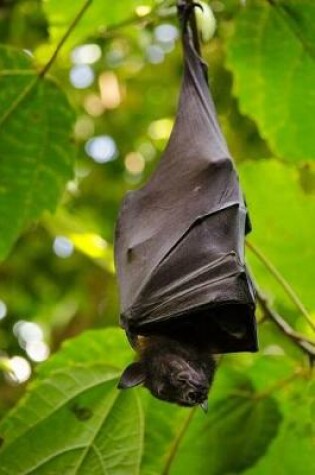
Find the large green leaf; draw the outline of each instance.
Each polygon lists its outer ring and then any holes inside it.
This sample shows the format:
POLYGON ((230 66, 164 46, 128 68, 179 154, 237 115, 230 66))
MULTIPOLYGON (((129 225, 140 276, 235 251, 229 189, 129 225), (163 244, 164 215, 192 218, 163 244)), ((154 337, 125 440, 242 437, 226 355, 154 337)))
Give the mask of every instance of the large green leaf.
MULTIPOLYGON (((204 415, 200 408, 193 409, 183 408, 159 401, 142 393, 142 400, 144 404, 146 421, 145 430, 145 437, 144 452, 141 464, 141 474, 146 475, 159 475, 166 472, 172 465, 172 462, 177 455, 180 443, 182 439, 190 429, 190 421, 200 413, 202 419, 206 421, 208 416, 204 415)), ((231 393, 235 387, 240 388, 251 388, 249 379, 241 373, 227 366, 222 362, 217 373, 214 384, 210 392, 209 401, 209 417, 212 413, 216 404, 225 399, 227 394, 231 393)))
POLYGON ((72 165, 74 157, 74 149, 70 139, 73 117, 73 113, 63 93, 55 83, 39 76, 32 66, 31 59, 26 53, 12 49, 0 47, 0 100, 1 104, 0 121, 0 142, 1 146, 0 159, 0 258, 4 257, 23 228, 30 220, 38 218, 43 210, 54 210, 63 191, 65 183, 72 176, 72 165))
POLYGON ((315 15, 315 4, 313 0, 270 2, 263 0, 251 0, 242 11, 235 22, 235 30, 228 43, 228 65, 233 72, 235 81, 234 90, 240 101, 241 110, 253 118, 257 123, 263 136, 269 143, 276 155, 291 160, 315 159, 315 136, 313 132, 313 118, 315 114, 315 97, 314 93, 315 73, 315 56, 313 19, 315 15))
MULTIPOLYGON (((138 474, 142 450, 143 428, 142 411, 135 391, 120 392, 116 389, 117 379, 121 370, 122 359, 118 357, 117 366, 112 366, 113 360, 117 354, 120 337, 116 337, 111 329, 97 332, 91 332, 70 342, 64 350, 42 367, 40 379, 33 385, 29 392, 16 408, 2 423, 0 427, 2 446, 0 450, 0 474, 24 474, 28 473, 45 474, 51 473, 76 474, 138 474)), ((122 344, 120 349, 125 359, 127 355, 122 344)))
POLYGON ((211 411, 206 418, 200 413, 193 419, 188 431, 183 439, 171 470, 171 474, 195 473, 199 475, 221 475, 240 472, 254 464, 259 458, 263 456, 277 432, 281 418, 276 401, 270 397, 264 398, 255 398, 254 392, 251 396, 231 396, 219 401, 211 406, 211 411))
MULTIPOLYGON (((146 401, 146 421, 144 455, 142 459, 141 471, 142 475, 157 475, 169 473, 176 474, 189 473, 205 475, 229 473, 233 473, 256 462, 263 455, 276 434, 280 420, 280 415, 275 401, 271 399, 260 400, 253 391, 251 380, 241 371, 231 368, 231 357, 228 362, 220 364, 209 399, 209 412, 206 416, 199 407, 194 409, 180 408, 157 401, 150 398, 146 401), (243 428, 239 435, 239 426, 243 428), (246 436, 250 439, 245 444, 246 436), (236 395, 244 393, 244 397, 236 395)), ((235 367, 237 362, 235 357, 235 367)))
MULTIPOLYGON (((304 303, 311 310, 315 310, 314 287, 315 274, 313 265, 315 254, 314 246, 315 238, 315 226, 312 218, 315 214, 315 197, 304 193, 299 184, 299 175, 297 169, 293 166, 286 166, 274 160, 255 162, 244 162, 239 168, 241 179, 248 204, 253 225, 253 231, 249 239, 277 268, 296 291, 304 303)), ((280 287, 265 266, 248 250, 247 255, 255 276, 260 286, 271 294, 283 299, 284 295, 280 287)))
POLYGON ((129 363, 133 357, 133 352, 130 348, 124 333, 121 329, 108 327, 106 330, 90 331, 84 333, 78 338, 74 340, 69 340, 64 343, 61 351, 57 353, 43 364, 39 366, 37 373, 38 378, 43 379, 56 369, 67 365, 71 365, 75 363, 88 364, 92 361, 96 364, 105 363, 111 366, 121 369, 129 363), (85 351, 80 351, 81 347, 85 351))
POLYGON ((315 433, 312 425, 311 404, 314 403, 314 394, 310 395, 311 384, 302 379, 300 380, 295 380, 293 384, 285 386, 282 391, 277 393, 277 398, 281 406, 281 410, 283 414, 283 421, 278 434, 267 453, 266 457, 261 458, 257 464, 246 472, 246 475, 262 475, 276 473, 279 475, 312 475, 315 471, 315 460, 314 456, 315 450, 315 433))
MULTIPOLYGON (((255 386, 256 391, 262 395, 269 395, 276 399, 282 415, 282 421, 276 436, 270 445, 266 454, 262 457, 245 473, 249 475, 263 475, 271 473, 278 473, 282 475, 309 475, 315 472, 315 460, 313 455, 315 447, 314 431, 315 427, 313 423, 314 418, 311 413, 315 398, 315 386, 311 371, 307 366, 302 368, 299 361, 283 356, 268 356, 264 354, 256 354, 246 370, 242 365, 243 370, 255 386)), ((229 362, 238 367, 246 355, 228 356, 229 362)), ((278 346, 280 338, 275 338, 273 344, 278 346)))

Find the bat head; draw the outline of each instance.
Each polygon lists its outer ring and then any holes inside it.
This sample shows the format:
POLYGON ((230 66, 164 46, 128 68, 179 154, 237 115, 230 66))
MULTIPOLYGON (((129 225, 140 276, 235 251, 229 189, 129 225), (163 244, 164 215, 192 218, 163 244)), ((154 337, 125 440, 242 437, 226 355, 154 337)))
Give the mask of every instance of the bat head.
POLYGON ((146 347, 140 356, 140 361, 133 363, 126 368, 121 377, 118 387, 121 389, 129 388, 140 384, 144 384, 156 398, 184 406, 193 406, 205 403, 214 374, 215 368, 215 362, 211 356, 199 353, 196 349, 180 343, 176 341, 172 341, 163 338, 146 347))

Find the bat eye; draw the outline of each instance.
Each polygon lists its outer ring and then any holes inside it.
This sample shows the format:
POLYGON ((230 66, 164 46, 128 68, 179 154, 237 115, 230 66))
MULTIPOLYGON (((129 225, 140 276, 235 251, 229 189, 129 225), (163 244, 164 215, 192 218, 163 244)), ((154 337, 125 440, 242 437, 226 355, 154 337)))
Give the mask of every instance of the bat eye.
POLYGON ((183 387, 187 386, 187 378, 183 377, 179 377, 178 379, 177 377, 177 380, 181 387, 183 387))
POLYGON ((196 393, 193 391, 189 391, 187 395, 188 400, 191 402, 196 402, 196 393))

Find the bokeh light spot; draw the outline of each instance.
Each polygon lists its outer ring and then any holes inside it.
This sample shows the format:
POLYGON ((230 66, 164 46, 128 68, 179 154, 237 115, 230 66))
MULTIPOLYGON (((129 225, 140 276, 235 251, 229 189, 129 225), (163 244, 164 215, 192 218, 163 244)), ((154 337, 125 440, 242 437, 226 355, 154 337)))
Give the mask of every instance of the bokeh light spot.
POLYGON ((7 313, 7 307, 5 303, 1 300, 0 301, 0 320, 4 319, 6 317, 7 313))
POLYGON ((90 66, 86 65, 76 65, 71 68, 70 73, 70 81, 73 86, 78 89, 83 89, 87 88, 92 85, 95 76, 93 70, 90 66))
POLYGON ((87 142, 85 148, 86 152, 95 162, 100 163, 105 163, 115 159, 118 153, 116 144, 114 140, 110 136, 102 135, 103 136, 98 136, 91 139, 87 142))
POLYGON ((135 11, 138 16, 141 17, 148 15, 151 12, 152 8, 148 5, 140 5, 136 7, 135 11))
POLYGON ((43 338, 43 332, 39 325, 33 322, 23 321, 25 320, 21 320, 17 322, 16 322, 13 327, 13 332, 16 337, 23 342, 27 343, 25 342, 40 340, 43 338))
POLYGON ((139 152, 145 157, 146 161, 150 161, 154 158, 156 154, 156 150, 152 143, 148 141, 141 143, 138 148, 139 152))
POLYGON ((31 375, 32 370, 31 369, 30 363, 24 358, 19 356, 14 356, 9 360, 10 368, 10 373, 7 374, 7 378, 12 382, 20 384, 28 380, 31 375))
POLYGON ((83 115, 78 118, 75 124, 74 131, 76 138, 83 140, 85 140, 92 136, 95 128, 93 120, 89 117, 85 115, 83 115))
POLYGON ((85 44, 74 48, 71 54, 71 59, 73 63, 78 65, 87 64, 92 64, 98 61, 101 57, 102 52, 100 46, 96 44, 85 44))
POLYGON ((159 45, 156 45, 152 44, 154 45, 149 45, 146 50, 147 57, 149 62, 153 64, 158 64, 163 62, 164 60, 165 54, 163 50, 159 45))
POLYGON ((164 118, 153 122, 150 125, 148 131, 149 134, 152 139, 157 140, 168 139, 170 135, 173 125, 173 120, 168 118, 164 118))
POLYGON ((162 24, 158 26, 157 26, 154 31, 154 35, 157 41, 163 43, 168 43, 173 42, 177 39, 178 35, 178 30, 174 25, 170 24, 162 24))
POLYGON ((50 351, 48 345, 43 341, 31 341, 26 344, 26 352, 29 357, 30 358, 34 361, 36 362, 40 362, 44 361, 49 357, 50 351))
POLYGON ((54 239, 53 246, 53 250, 56 255, 61 258, 67 258, 71 256, 74 250, 74 246, 72 242, 66 237, 62 236, 58 236, 54 239))
POLYGON ((130 174, 134 175, 138 175, 142 173, 145 167, 145 160, 142 154, 138 152, 132 152, 128 154, 127 154, 125 158, 125 165, 126 169, 130 174))
POLYGON ((100 96, 96 94, 89 94, 85 97, 84 102, 84 107, 86 111, 90 116, 94 117, 98 117, 102 115, 104 113, 105 109, 100 96))
POLYGON ((108 109, 115 109, 120 105, 121 101, 121 96, 119 84, 116 74, 113 72, 103 72, 99 77, 99 85, 101 97, 102 104, 108 109))

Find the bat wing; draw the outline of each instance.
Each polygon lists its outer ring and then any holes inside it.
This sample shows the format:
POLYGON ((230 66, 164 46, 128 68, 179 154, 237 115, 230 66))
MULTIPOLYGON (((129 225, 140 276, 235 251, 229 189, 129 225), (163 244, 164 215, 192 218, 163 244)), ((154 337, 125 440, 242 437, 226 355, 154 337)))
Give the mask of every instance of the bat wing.
POLYGON ((115 258, 120 287, 121 307, 121 323, 126 330, 139 334, 146 334, 168 325, 172 322, 204 315, 209 324, 209 332, 215 333, 211 325, 215 325, 235 343, 230 345, 218 344, 217 352, 257 350, 254 313, 255 303, 253 286, 244 263, 244 235, 251 229, 246 208, 235 169, 217 120, 214 105, 210 95, 201 59, 196 54, 187 31, 183 37, 185 65, 177 115, 173 130, 165 151, 151 179, 143 188, 127 194, 122 206, 116 228, 115 258), (235 326, 235 315, 240 314, 240 308, 245 318, 240 327, 235 326), (213 311, 219 307, 220 311, 213 311))

